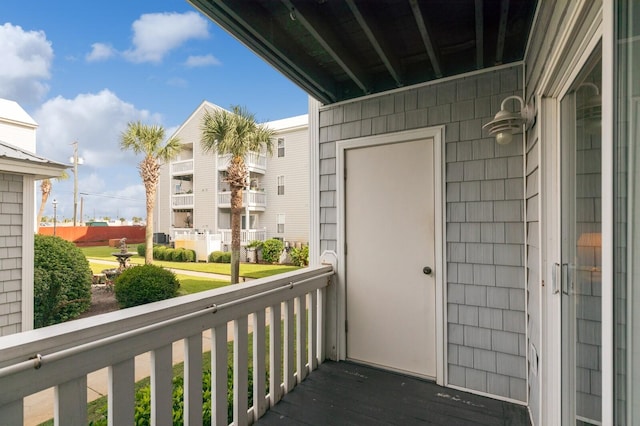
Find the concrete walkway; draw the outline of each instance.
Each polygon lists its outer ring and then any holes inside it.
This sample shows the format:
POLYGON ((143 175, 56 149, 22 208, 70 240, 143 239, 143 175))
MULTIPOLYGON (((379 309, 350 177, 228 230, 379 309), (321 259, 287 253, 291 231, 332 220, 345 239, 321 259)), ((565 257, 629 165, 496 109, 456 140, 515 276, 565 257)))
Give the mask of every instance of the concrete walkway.
MULTIPOLYGON (((24 403, 24 426, 35 426, 54 417, 54 389, 50 388, 25 398, 24 403)), ((108 394, 108 367, 89 374, 87 378, 87 401, 89 402, 108 394)), ((150 376, 151 366, 149 353, 139 355, 135 359, 135 382, 150 376)), ((186 275, 217 279, 229 279, 228 275, 217 274, 176 269, 171 269, 174 273, 186 275)), ((184 361, 184 344, 182 340, 173 343, 173 364, 184 361)), ((210 350, 211 332, 206 330, 203 334, 203 351, 210 350)), ((110 261, 94 259, 87 259, 91 262, 113 266, 119 265, 116 261, 110 261)), ((231 321, 228 325, 228 340, 233 341, 233 324, 231 321)), ((249 320, 249 332, 253 331, 249 320)))

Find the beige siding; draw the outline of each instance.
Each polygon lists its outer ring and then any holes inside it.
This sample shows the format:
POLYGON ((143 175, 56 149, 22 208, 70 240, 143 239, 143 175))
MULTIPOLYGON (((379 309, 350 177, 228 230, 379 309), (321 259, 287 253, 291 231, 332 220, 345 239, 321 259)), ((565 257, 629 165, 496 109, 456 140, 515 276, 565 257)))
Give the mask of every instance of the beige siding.
POLYGON ((18 175, 0 173, 0 203, 2 207, 2 213, 0 225, 0 336, 10 334, 21 332, 22 310, 22 253, 23 217, 22 213, 23 193, 23 177, 18 175))
POLYGON ((276 138, 285 138, 285 157, 277 157, 277 144, 274 148, 274 153, 267 161, 267 171, 263 178, 263 182, 267 195, 267 208, 260 219, 259 228, 267 227, 267 238, 278 237, 293 243, 297 242, 307 244, 309 240, 309 148, 308 128, 278 133, 276 138), (277 214, 285 214, 285 230, 283 234, 277 232, 277 214), (284 176, 285 186, 284 195, 278 195, 277 188, 277 176, 284 176))

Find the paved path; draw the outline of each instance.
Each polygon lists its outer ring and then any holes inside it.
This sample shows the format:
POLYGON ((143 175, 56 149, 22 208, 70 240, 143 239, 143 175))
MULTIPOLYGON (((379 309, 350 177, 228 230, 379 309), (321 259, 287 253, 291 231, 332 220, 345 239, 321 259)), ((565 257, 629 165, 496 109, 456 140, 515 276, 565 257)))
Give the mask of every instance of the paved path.
MULTIPOLYGON (((24 398, 24 426, 34 426, 53 418, 54 412, 53 404, 55 391, 51 388, 24 398)), ((108 394, 108 369, 104 368, 89 374, 87 378, 87 398, 88 402, 108 394)), ((137 381, 150 376, 150 353, 140 354, 135 359, 135 380, 137 381)), ((174 273, 193 276, 227 280, 230 276, 218 274, 177 269, 171 269, 174 273)), ((182 340, 173 343, 173 360, 175 364, 183 361, 184 351, 184 345, 182 340)), ((211 335, 210 331, 204 331, 203 336, 203 350, 207 352, 210 348, 211 335)), ((117 266, 119 262, 95 259, 87 259, 91 262, 113 266, 117 266)), ((228 340, 233 341, 233 322, 229 322, 228 327, 228 340)), ((249 332, 253 331, 249 320, 249 332)))

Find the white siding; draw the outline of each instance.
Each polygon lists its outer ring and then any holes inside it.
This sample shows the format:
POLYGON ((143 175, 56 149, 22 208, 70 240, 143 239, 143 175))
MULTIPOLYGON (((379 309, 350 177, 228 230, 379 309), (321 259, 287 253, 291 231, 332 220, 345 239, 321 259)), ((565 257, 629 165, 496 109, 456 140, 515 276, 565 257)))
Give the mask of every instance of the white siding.
POLYGON ((285 157, 277 157, 277 145, 273 155, 267 159, 267 171, 262 179, 267 195, 267 208, 259 220, 259 228, 267 227, 267 238, 278 237, 293 243, 297 242, 307 244, 309 240, 309 147, 308 126, 298 130, 279 132, 276 138, 285 138, 285 157), (277 214, 285 214, 285 230, 284 234, 277 233, 277 214), (284 176, 285 187, 283 195, 278 195, 277 186, 277 176, 284 176))
MULTIPOLYGON (((256 229, 267 228, 267 238, 280 237, 287 241, 307 244, 309 240, 309 142, 306 115, 267 123, 277 131, 274 141, 274 155, 267 158, 267 169, 264 175, 256 175, 261 187, 265 189, 267 200, 266 212, 251 211, 257 218, 256 229), (276 233, 276 214, 286 214, 285 234, 276 233), (277 195, 277 178, 280 174, 285 176, 285 195, 277 195), (277 138, 285 138, 285 157, 277 157, 277 138)), ((219 229, 230 229, 230 209, 219 209, 217 205, 217 196, 220 185, 216 154, 203 152, 200 141, 201 133, 200 125, 205 109, 217 108, 214 104, 204 101, 174 134, 193 151, 194 168, 193 181, 194 207, 193 212, 193 228, 215 232, 219 229)), ((174 216, 171 206, 171 199, 173 192, 170 167, 162 167, 157 200, 157 232, 169 233, 172 227, 182 228, 182 224, 172 222, 174 216)), ((192 158, 190 150, 175 160, 178 161, 192 158)))

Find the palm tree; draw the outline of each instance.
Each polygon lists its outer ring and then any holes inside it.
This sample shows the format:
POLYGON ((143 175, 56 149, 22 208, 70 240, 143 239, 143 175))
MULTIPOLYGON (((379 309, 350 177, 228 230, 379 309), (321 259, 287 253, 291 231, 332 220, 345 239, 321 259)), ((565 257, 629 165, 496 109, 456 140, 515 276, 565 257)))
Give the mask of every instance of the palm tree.
POLYGON ((225 181, 230 184, 231 194, 231 284, 239 283, 240 238, 241 218, 243 207, 243 189, 247 184, 248 171, 245 162, 245 156, 251 152, 259 152, 265 149, 270 156, 273 149, 272 137, 274 136, 274 131, 264 124, 257 124, 254 115, 248 112, 245 108, 238 106, 233 106, 231 112, 219 108, 213 112, 205 111, 201 127, 202 132, 201 143, 204 151, 216 153, 220 155, 230 154, 231 158, 227 170, 225 181))
POLYGON ((153 260, 153 214, 156 191, 159 178, 161 164, 171 161, 180 151, 182 146, 178 138, 173 137, 165 141, 165 131, 163 127, 158 125, 146 125, 138 121, 128 123, 126 131, 121 134, 120 145, 121 150, 132 150, 136 155, 141 153, 145 155, 138 166, 139 172, 145 187, 146 197, 146 235, 145 264, 151 264, 153 260))
MULTIPOLYGON (((43 214, 47 201, 52 189, 52 184, 51 180, 47 178, 42 180, 40 185, 41 193, 41 202, 39 210, 37 215, 37 219, 36 221, 38 227, 42 219, 43 214)), ((57 181, 62 180, 68 179, 69 175, 64 170, 63 173, 56 179, 57 181)))

